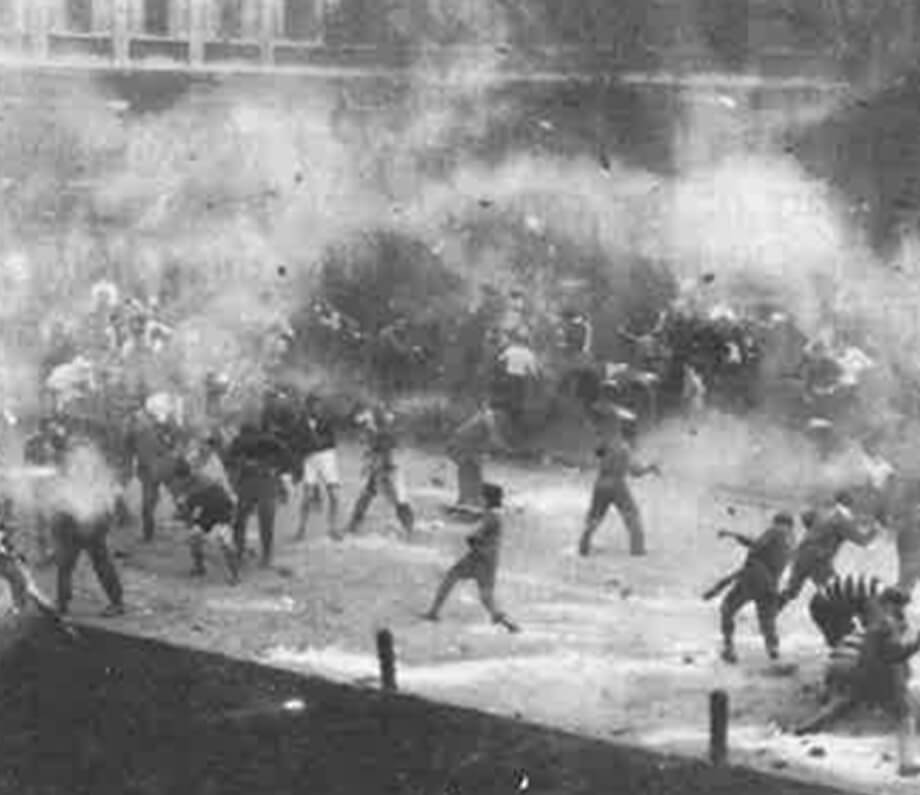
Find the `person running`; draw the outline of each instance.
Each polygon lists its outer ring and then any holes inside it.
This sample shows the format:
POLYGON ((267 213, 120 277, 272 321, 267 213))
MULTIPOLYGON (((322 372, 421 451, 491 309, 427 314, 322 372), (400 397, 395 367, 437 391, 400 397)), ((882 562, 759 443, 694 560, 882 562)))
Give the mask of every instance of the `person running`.
POLYGON ((783 609, 800 594, 802 588, 809 579, 816 587, 823 585, 836 575, 835 560, 842 546, 848 541, 862 547, 868 546, 877 536, 882 526, 877 520, 873 520, 868 530, 863 529, 861 521, 856 518, 853 509, 854 500, 848 491, 842 490, 835 495, 833 504, 827 508, 806 511, 802 518, 806 529, 804 537, 795 551, 789 578, 779 597, 779 611, 783 609))
POLYGON ((494 594, 503 526, 501 511, 503 500, 503 490, 499 485, 487 483, 483 485, 482 492, 485 512, 477 530, 467 538, 468 550, 447 572, 438 588, 432 606, 422 617, 427 620, 438 621, 441 608, 453 589, 460 581, 468 579, 474 580, 478 586, 480 601, 494 623, 501 625, 511 632, 519 632, 519 627, 497 606, 494 594))
POLYGON ((721 529, 718 534, 720 538, 732 538, 749 550, 742 568, 722 581, 704 595, 704 599, 711 599, 727 586, 732 586, 721 602, 720 612, 723 641, 722 659, 729 663, 737 662, 734 640, 735 616, 747 603, 754 602, 759 625, 768 656, 775 661, 779 655, 779 641, 776 628, 776 620, 778 604, 779 581, 791 557, 794 543, 794 520, 790 514, 782 512, 775 515, 769 528, 756 538, 721 529))

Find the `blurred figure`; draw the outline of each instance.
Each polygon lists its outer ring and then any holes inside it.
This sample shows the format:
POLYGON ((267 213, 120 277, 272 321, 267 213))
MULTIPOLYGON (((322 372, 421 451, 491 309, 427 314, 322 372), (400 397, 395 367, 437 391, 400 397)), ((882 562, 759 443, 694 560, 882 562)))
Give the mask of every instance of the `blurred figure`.
POLYGON ((52 604, 37 586, 27 564, 26 558, 16 547, 14 542, 15 528, 11 518, 6 510, 0 519, 0 577, 8 584, 14 610, 21 613, 32 603, 45 613, 55 613, 52 604))
POLYGON ((779 642, 776 625, 780 579, 791 557, 794 541, 794 521, 790 514, 782 512, 775 515, 770 527, 757 538, 750 538, 741 534, 723 530, 718 533, 719 538, 732 538, 749 550, 742 568, 719 583, 704 595, 704 599, 711 599, 725 587, 732 586, 721 603, 720 611, 723 640, 722 659, 730 664, 738 661, 734 645, 735 614, 751 601, 756 608, 759 627, 770 659, 777 659, 779 655, 779 642))
POLYGON ((363 476, 364 484, 354 506, 351 518, 346 529, 346 533, 356 533, 373 499, 380 491, 393 504, 398 519, 407 534, 411 535, 414 530, 414 514, 408 500, 405 484, 395 456, 398 443, 394 415, 382 406, 378 406, 371 410, 362 412, 357 419, 359 426, 364 430, 365 444, 363 476))
POLYGON ((60 410, 75 402, 87 399, 96 389, 95 369, 91 361, 81 354, 71 360, 54 368, 45 381, 45 387, 51 395, 55 408, 60 410))
POLYGON ((332 422, 317 395, 309 394, 305 401, 301 432, 303 439, 299 452, 304 455, 303 468, 303 481, 297 539, 305 539, 311 508, 317 501, 317 489, 324 489, 327 502, 327 532, 333 539, 340 536, 338 522, 340 481, 335 432, 332 422))
POLYGON ((102 611, 102 616, 107 617, 121 615, 125 612, 122 586, 108 547, 107 539, 113 523, 113 516, 109 513, 80 521, 72 512, 56 511, 51 517, 51 526, 57 547, 57 607, 59 614, 67 614, 72 597, 72 575, 81 553, 87 552, 97 578, 109 600, 109 605, 102 611))
POLYGON ((593 326, 589 318, 585 313, 573 308, 567 308, 561 313, 559 333, 560 341, 560 347, 572 364, 580 364, 591 357, 593 338, 593 326))
MULTIPOLYGON (((62 463, 66 447, 67 433, 63 426, 50 417, 42 417, 36 431, 26 439, 24 446, 24 460, 29 466, 53 469, 62 463)), ((34 477, 29 480, 31 493, 29 502, 33 514, 31 518, 35 527, 39 567, 52 563, 54 559, 53 541, 50 530, 49 515, 47 502, 49 478, 41 477, 34 477)))
POLYGON ((848 541, 862 547, 868 546, 879 534, 880 524, 873 519, 868 530, 862 529, 863 522, 857 519, 853 510, 853 496, 847 491, 840 491, 835 495, 833 504, 829 507, 806 512, 802 517, 805 528, 805 534, 795 552, 789 577, 779 599, 780 611, 799 595, 804 584, 810 580, 816 587, 820 587, 836 576, 835 559, 841 547, 848 541))
POLYGON ((261 548, 260 564, 264 568, 270 567, 273 560, 274 528, 279 492, 279 480, 283 474, 291 474, 298 483, 302 474, 290 448, 271 435, 263 432, 255 423, 245 423, 228 448, 225 458, 227 469, 238 499, 238 506, 234 527, 234 542, 238 561, 242 562, 245 551, 245 535, 248 522, 254 511, 257 515, 261 548))
POLYGON ((856 600, 845 588, 826 600, 822 632, 831 648, 825 668, 825 690, 819 712, 795 727, 794 734, 802 735, 819 731, 857 707, 880 707, 897 720, 898 772, 899 776, 917 776, 920 772, 915 750, 916 716, 916 700, 910 690, 910 660, 920 649, 920 636, 909 637, 909 627, 905 610, 910 597, 895 588, 886 588, 877 597, 858 592, 856 600), (834 625, 844 619, 840 624, 845 630, 839 633, 834 625), (851 620, 858 617, 858 625, 851 620))
POLYGON ((114 480, 109 475, 105 463, 91 446, 84 445, 78 438, 70 437, 49 501, 51 513, 50 524, 56 547, 57 581, 57 610, 62 615, 67 614, 72 597, 72 575, 81 553, 86 552, 90 558, 95 574, 110 602, 101 615, 112 616, 124 614, 123 589, 108 547, 108 537, 114 523, 114 500, 117 493, 114 480))
POLYGON ((194 472, 188 460, 178 459, 169 485, 177 506, 177 515, 190 529, 189 545, 193 563, 192 576, 204 576, 206 572, 204 553, 205 541, 213 533, 221 551, 228 581, 234 585, 238 580, 238 563, 234 548, 232 527, 236 512, 236 502, 224 485, 207 477, 200 472, 194 472))
POLYGON ((208 421, 212 422, 217 421, 220 416, 223 401, 230 387, 230 379, 225 373, 210 371, 205 375, 205 384, 204 388, 205 394, 205 415, 208 421))
POLYGON ((540 374, 540 367, 536 355, 529 345, 525 336, 517 331, 511 334, 509 343, 498 356, 501 390, 504 395, 504 403, 513 422, 518 426, 524 419, 528 403, 528 397, 532 383, 540 374))
POLYGON ((475 580, 479 591, 480 601, 494 623, 502 625, 511 632, 516 632, 520 629, 496 604, 494 594, 502 532, 501 510, 503 502, 503 488, 494 484, 483 484, 481 498, 485 507, 485 512, 478 529, 467 538, 468 552, 447 571, 438 588, 432 606, 423 616, 426 620, 438 621, 441 608, 457 583, 466 579, 475 580))
POLYGON ((141 510, 142 534, 145 541, 152 541, 155 531, 155 516, 161 488, 172 469, 174 458, 185 442, 183 433, 171 412, 159 410, 165 407, 149 401, 144 409, 134 415, 126 433, 126 457, 133 465, 141 487, 141 510))
POLYGON ((482 506, 483 482, 483 458, 490 451, 508 451, 509 447, 502 436, 496 411, 487 403, 483 403, 475 414, 459 426, 448 441, 447 452, 457 469, 458 496, 456 503, 456 509, 479 512, 482 506))
POLYGON ((910 597, 913 593, 917 582, 920 578, 920 500, 914 498, 909 505, 902 509, 906 515, 898 517, 897 534, 895 539, 898 564, 898 588, 910 597))
POLYGON ((413 347, 409 338, 409 323, 406 317, 400 316, 381 330, 378 335, 375 352, 375 366, 380 378, 381 392, 387 399, 406 389, 411 381, 411 372, 414 361, 413 347))
POLYGON ((616 507, 627 530, 630 542, 630 554, 634 556, 646 555, 645 535, 640 512, 627 481, 628 477, 642 477, 648 474, 661 474, 657 464, 642 465, 634 460, 633 451, 636 439, 635 416, 624 412, 615 406, 605 405, 604 411, 613 415, 619 419, 620 432, 604 440, 595 451, 599 461, 599 470, 594 486, 590 505, 579 544, 579 555, 589 556, 593 535, 601 524, 611 506, 616 507))
POLYGON ((699 418, 705 410, 706 404, 706 388, 702 376, 691 366, 686 363, 683 367, 682 407, 689 419, 699 418))

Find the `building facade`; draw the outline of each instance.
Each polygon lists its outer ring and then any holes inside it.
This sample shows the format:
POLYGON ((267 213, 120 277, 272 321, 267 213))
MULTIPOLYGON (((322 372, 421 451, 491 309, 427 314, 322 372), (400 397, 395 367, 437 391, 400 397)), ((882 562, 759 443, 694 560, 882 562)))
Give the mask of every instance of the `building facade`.
POLYGON ((605 58, 604 64, 635 70, 671 65, 685 58, 735 70, 757 69, 804 57, 831 62, 880 60, 913 55, 918 46, 916 0, 863 0, 675 0, 525 0, 511 4, 496 0, 0 0, 0 38, 5 56, 56 61, 86 56, 123 68, 165 59, 181 69, 236 62, 266 67, 326 64, 334 57, 353 62, 361 52, 372 66, 384 57, 403 59, 409 50, 498 45, 526 55, 529 61, 566 52, 605 58))

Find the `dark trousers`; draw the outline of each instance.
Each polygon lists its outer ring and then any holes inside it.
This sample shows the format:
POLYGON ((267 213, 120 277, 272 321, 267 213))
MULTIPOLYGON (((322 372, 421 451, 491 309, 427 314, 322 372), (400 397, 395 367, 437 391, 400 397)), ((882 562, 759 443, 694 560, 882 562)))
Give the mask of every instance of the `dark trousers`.
POLYGON ((836 574, 832 559, 812 554, 807 550, 803 553, 799 553, 794 560, 787 583, 779 598, 779 610, 797 598, 806 582, 810 581, 817 587, 824 585, 833 578, 836 574))
POLYGON ((629 536, 631 555, 645 555, 645 541, 644 530, 639 509, 627 484, 623 483, 615 486, 596 485, 593 492, 591 505, 588 512, 580 542, 580 554, 585 555, 589 554, 593 536, 602 522, 611 506, 617 508, 629 536))
POLYGON ((455 586, 461 581, 467 579, 473 579, 477 584, 481 603, 495 623, 499 623, 505 619, 505 615, 496 605, 494 594, 496 574, 496 567, 494 562, 485 559, 473 552, 469 552, 448 570, 439 586, 429 613, 433 616, 437 616, 444 603, 455 586))
POLYGON ((722 635, 726 648, 732 649, 735 624, 735 615, 748 603, 753 602, 756 609, 759 627, 768 653, 772 655, 778 651, 779 644, 776 626, 776 620, 778 612, 778 597, 776 581, 764 567, 757 565, 751 565, 744 568, 736 581, 723 599, 720 610, 722 635))
POLYGON ((473 507, 481 507, 482 503, 483 469, 482 456, 473 453, 469 454, 459 454, 453 457, 457 470, 457 476, 458 492, 457 505, 473 507))
POLYGON ((155 515, 160 493, 160 479, 151 472, 139 471, 138 476, 141 486, 141 513, 142 531, 144 540, 149 541, 153 539, 155 530, 155 515))
POLYGON ((398 519, 406 532, 411 535, 414 530, 414 513, 404 494, 404 489, 399 472, 395 469, 375 469, 366 474, 363 486, 354 506, 348 528, 348 532, 353 533, 357 531, 375 497, 380 491, 394 507, 398 519))
POLYGON ((5 554, 0 554, 0 577, 8 583, 13 603, 17 610, 23 610, 27 605, 29 598, 29 582, 23 564, 13 556, 5 554))
POLYGON ((57 547, 56 555, 57 567, 57 605, 60 612, 66 612, 72 597, 72 576, 80 555, 84 551, 88 554, 96 576, 112 605, 121 606, 123 601, 123 589, 108 548, 107 537, 112 522, 108 517, 87 522, 80 522, 74 517, 68 514, 60 513, 52 518, 52 530, 57 547))
POLYGON ((273 550, 274 527, 279 491, 277 478, 273 473, 264 471, 244 472, 239 478, 236 485, 238 508, 233 528, 234 544, 238 558, 242 560, 245 550, 245 538, 248 522, 254 512, 257 516, 261 548, 261 563, 266 566, 271 563, 273 550))

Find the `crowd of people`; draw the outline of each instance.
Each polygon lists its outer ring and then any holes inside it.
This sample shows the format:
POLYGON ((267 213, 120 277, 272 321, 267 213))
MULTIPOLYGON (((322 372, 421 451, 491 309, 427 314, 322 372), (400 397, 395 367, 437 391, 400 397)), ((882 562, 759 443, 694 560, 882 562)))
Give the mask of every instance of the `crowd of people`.
MULTIPOLYGON (((44 375, 45 408, 24 443, 25 467, 18 470, 31 489, 24 500, 21 482, 13 491, 29 511, 5 509, 0 550, 0 571, 20 608, 30 601, 59 616, 67 615, 73 597, 72 576, 81 553, 86 552, 108 601, 103 615, 121 615, 126 610, 121 579, 109 548, 111 530, 131 518, 123 494, 132 477, 141 482, 140 527, 143 540, 155 538, 160 492, 169 492, 178 519, 187 526, 192 576, 206 576, 209 546, 215 545, 228 582, 236 584, 245 576, 249 558, 247 527, 254 517, 258 527, 258 562, 264 568, 274 564, 277 507, 294 494, 300 496, 294 540, 303 540, 318 506, 325 506, 326 533, 338 542, 357 533, 376 495, 389 501, 406 538, 414 535, 416 521, 400 451, 400 427, 387 401, 370 403, 350 413, 347 422, 362 437, 363 467, 355 501, 344 522, 337 446, 343 426, 316 393, 304 393, 271 373, 291 341, 290 331, 277 333, 263 363, 266 374, 257 412, 243 417, 227 408, 228 380, 212 372, 204 376, 202 404, 190 412, 176 384, 150 381, 135 365, 146 356, 155 360, 171 333, 170 327, 137 303, 119 304, 110 285, 94 290, 93 347, 49 360, 44 375), (55 599, 42 595, 16 545, 17 525, 34 527, 40 562, 53 562, 57 571, 55 599)), ((859 697, 883 701, 901 720, 901 772, 920 773, 911 751, 913 705, 909 701, 907 660, 920 646, 908 638, 903 609, 920 574, 914 540, 920 537, 917 503, 890 468, 869 487, 869 503, 843 490, 829 502, 817 500, 801 510, 802 538, 796 543, 796 515, 781 511, 759 538, 722 530, 749 550, 744 563, 705 593, 708 600, 727 590, 719 611, 725 663, 735 664, 734 618, 745 605, 754 604, 769 658, 780 657, 778 617, 810 581, 820 602, 838 578, 834 560, 845 542, 868 546, 886 526, 899 530, 900 582, 877 595, 855 647, 858 671, 872 669, 870 688, 861 680, 859 697)), ((445 452, 457 471, 457 498, 450 510, 479 521, 463 556, 447 571, 423 617, 435 621, 457 582, 473 579, 490 620, 514 633, 521 629, 498 604, 496 586, 503 532, 504 488, 484 475, 486 456, 511 449, 510 434, 528 382, 539 374, 538 358, 519 329, 510 329, 496 363, 503 369, 499 384, 447 441, 445 452)), ((661 473, 657 464, 640 461, 637 451, 641 422, 638 411, 616 388, 594 392, 588 409, 596 434, 597 473, 577 547, 580 556, 591 555, 592 540, 613 506, 627 531, 630 555, 645 556, 647 543, 641 508, 630 487, 630 479, 661 473)), ((667 312, 651 335, 633 339, 642 355, 634 369, 667 378, 660 362, 673 360, 676 339, 688 347, 681 364, 683 374, 694 373, 705 389, 732 367, 746 367, 759 348, 742 336, 729 345, 738 329, 734 318, 721 314, 706 333, 689 333, 679 305, 667 312), (671 350, 662 353, 661 340, 671 336, 671 350), (697 345, 713 329, 720 332, 697 345)), ((568 314, 562 340, 574 367, 590 368, 591 323, 583 313, 568 314)), ((816 383, 832 389, 847 371, 840 368, 816 383)), ((843 640, 833 645, 839 663, 843 640)))

